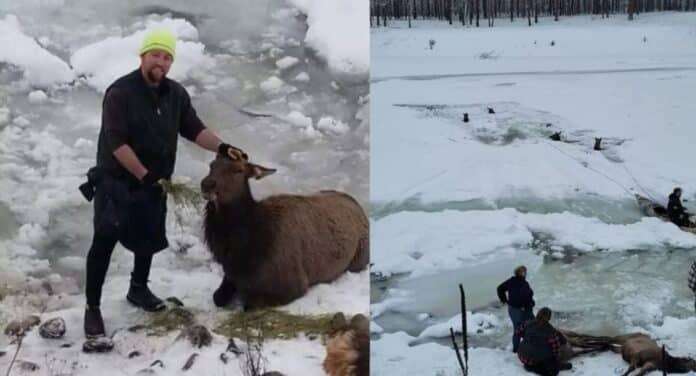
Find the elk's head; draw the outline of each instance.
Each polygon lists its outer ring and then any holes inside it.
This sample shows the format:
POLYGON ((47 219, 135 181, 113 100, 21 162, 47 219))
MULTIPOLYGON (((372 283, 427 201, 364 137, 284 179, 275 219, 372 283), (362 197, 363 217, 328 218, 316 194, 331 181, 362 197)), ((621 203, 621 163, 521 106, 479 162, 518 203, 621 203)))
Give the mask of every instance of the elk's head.
POLYGON ((276 170, 257 165, 244 160, 234 160, 226 156, 218 155, 215 160, 210 163, 210 169, 209 173, 201 182, 201 190, 203 197, 217 208, 221 205, 228 205, 233 204, 250 197, 248 179, 252 178, 256 179, 260 179, 269 175, 273 174, 276 170))

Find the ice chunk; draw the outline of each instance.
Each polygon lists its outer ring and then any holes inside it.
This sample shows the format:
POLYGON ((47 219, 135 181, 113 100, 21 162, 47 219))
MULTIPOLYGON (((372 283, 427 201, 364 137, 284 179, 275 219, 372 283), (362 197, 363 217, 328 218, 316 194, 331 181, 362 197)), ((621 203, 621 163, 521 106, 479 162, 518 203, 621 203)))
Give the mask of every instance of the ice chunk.
POLYGON ((48 97, 44 91, 40 90, 36 90, 34 91, 33 91, 28 94, 28 98, 30 103, 37 104, 45 102, 48 98, 48 97))
POLYGON ((296 65, 299 61, 299 59, 295 57, 289 56, 287 56, 280 59, 275 63, 277 67, 281 70, 285 70, 290 68, 296 65))

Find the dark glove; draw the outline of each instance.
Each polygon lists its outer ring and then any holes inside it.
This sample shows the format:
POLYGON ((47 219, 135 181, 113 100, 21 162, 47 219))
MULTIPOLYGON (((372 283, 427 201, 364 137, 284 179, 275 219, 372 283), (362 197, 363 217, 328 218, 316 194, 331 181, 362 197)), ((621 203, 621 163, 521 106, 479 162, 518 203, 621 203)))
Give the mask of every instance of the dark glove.
POLYGON ((150 172, 148 172, 142 177, 141 181, 143 186, 148 192, 161 194, 164 193, 162 182, 166 179, 160 178, 150 172))
POLYGON ((219 145, 218 149, 218 153, 230 158, 233 160, 239 160, 243 159, 248 162, 248 156, 245 152, 240 149, 223 142, 219 145))

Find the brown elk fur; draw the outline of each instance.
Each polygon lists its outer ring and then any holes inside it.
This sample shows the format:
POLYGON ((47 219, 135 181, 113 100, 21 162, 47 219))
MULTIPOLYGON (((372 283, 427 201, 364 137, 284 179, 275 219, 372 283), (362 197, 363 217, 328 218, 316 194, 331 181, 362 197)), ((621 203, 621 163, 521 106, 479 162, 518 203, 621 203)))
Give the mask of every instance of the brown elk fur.
POLYGON ((690 358, 674 357, 665 351, 664 360, 661 348, 654 339, 645 334, 639 333, 633 333, 611 337, 586 335, 568 331, 562 331, 570 346, 585 349, 573 352, 573 356, 586 352, 601 351, 609 349, 622 355, 623 359, 630 364, 623 376, 627 376, 638 368, 640 369, 635 376, 641 376, 653 370, 663 370, 672 373, 686 373, 690 371, 696 371, 696 360, 690 358))
POLYGON ((283 194, 256 201, 252 196, 248 182, 250 178, 260 179, 275 171, 243 161, 235 161, 219 156, 211 164, 210 174, 200 183, 203 193, 208 200, 204 221, 205 239, 216 261, 222 265, 225 275, 223 284, 236 291, 247 308, 286 304, 304 295, 311 285, 333 281, 346 271, 356 272, 364 269, 369 261, 368 220, 361 206, 349 194, 333 191, 324 191, 306 196, 283 194))
POLYGON ((664 359, 661 347, 651 338, 647 335, 640 333, 633 333, 614 337, 615 351, 621 353, 623 359, 630 365, 624 376, 628 375, 637 368, 641 369, 636 375, 641 376, 650 371, 657 369, 666 371, 670 373, 686 373, 690 371, 696 371, 696 359, 674 357, 665 351, 664 359))
POLYGON ((334 333, 328 341, 326 346, 327 354, 323 364, 324 369, 329 376, 369 376, 369 359, 370 355, 369 344, 369 321, 364 315, 357 315, 352 318, 350 323, 334 333))

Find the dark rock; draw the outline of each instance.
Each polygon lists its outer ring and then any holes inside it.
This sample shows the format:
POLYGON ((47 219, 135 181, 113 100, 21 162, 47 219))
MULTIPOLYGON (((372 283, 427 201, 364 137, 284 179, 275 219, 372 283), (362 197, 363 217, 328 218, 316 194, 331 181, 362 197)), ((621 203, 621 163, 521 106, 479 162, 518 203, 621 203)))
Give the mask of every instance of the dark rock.
POLYGON ((71 343, 65 343, 59 346, 62 348, 69 348, 73 346, 73 344, 71 343))
POLYGON ((212 336, 209 330, 205 326, 197 324, 187 328, 182 334, 189 340, 194 347, 200 348, 204 346, 209 346, 212 342, 212 336))
POLYGON ((173 304, 179 307, 183 307, 184 305, 178 298, 174 297, 169 297, 165 299, 165 301, 173 304))
POLYGON ((225 354, 227 353, 221 353, 219 357, 221 361, 225 364, 227 364, 229 359, 229 357, 225 354))
POLYGON ((310 334, 307 336, 309 340, 313 341, 317 339, 319 337, 315 334, 310 334))
POLYGON ((61 338, 65 335, 66 331, 66 323, 62 318, 58 317, 49 320, 43 323, 39 328, 39 333, 43 338, 50 339, 57 339, 61 338))
POLYGON ((138 371, 135 375, 154 375, 156 371, 150 368, 146 368, 138 371))
POLYGON ((279 372, 275 371, 270 371, 272 372, 266 372, 261 375, 262 376, 285 376, 285 375, 279 372))
POLYGON ((489 107, 487 109, 489 114, 495 114, 495 112, 493 108, 489 107))
POLYGON ((186 371, 190 369, 193 365, 198 355, 198 353, 193 353, 188 359, 184 366, 182 368, 183 371, 186 371))
POLYGON ((241 354, 242 354, 242 352, 238 347, 235 342, 233 338, 230 338, 229 341, 227 348, 226 347, 226 352, 230 352, 236 355, 237 356, 241 354))
POLYGON ((83 351, 86 353, 100 353, 107 352, 112 350, 114 346, 113 342, 110 338, 106 337, 100 337, 98 338, 90 339, 86 341, 83 345, 83 351))
POLYGON ((137 351, 132 351, 132 352, 128 354, 128 358, 130 359, 141 356, 142 355, 139 351, 135 350, 137 351))
POLYGON ((137 325, 132 326, 127 329, 130 332, 137 332, 144 329, 147 329, 147 326, 141 324, 137 324, 137 325))
POLYGON ((46 293, 50 296, 54 295, 54 292, 50 282, 44 280, 41 284, 42 288, 46 291, 46 293))
POLYGON ((4 334, 8 336, 15 336, 19 335, 23 333, 21 322, 20 322, 16 320, 11 322, 6 326, 4 330, 4 334))
POLYGON ((150 366, 151 367, 153 367, 157 365, 161 367, 162 368, 164 368, 164 365, 162 361, 158 359, 159 360, 155 360, 150 366))
POLYGON ((552 140, 556 141, 560 141, 561 139, 561 132, 554 132, 549 138, 552 140))
POLYGON ((24 371, 28 371, 32 372, 37 371, 40 367, 36 364, 32 362, 20 360, 16 362, 17 367, 22 370, 24 371))
POLYGON ((0 357, 4 356, 6 353, 6 351, 0 350, 0 357))
POLYGON ((469 122, 469 117, 468 113, 464 113, 463 116, 463 122, 469 122))

